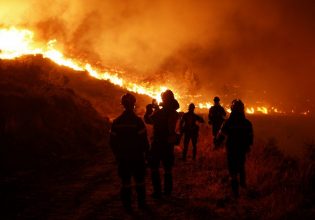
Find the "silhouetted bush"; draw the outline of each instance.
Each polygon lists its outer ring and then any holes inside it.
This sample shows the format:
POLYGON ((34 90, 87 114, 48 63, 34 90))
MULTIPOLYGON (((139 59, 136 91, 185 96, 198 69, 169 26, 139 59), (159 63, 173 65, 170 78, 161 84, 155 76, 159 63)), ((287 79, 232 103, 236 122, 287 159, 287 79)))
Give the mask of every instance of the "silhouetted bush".
POLYGON ((109 125, 109 121, 98 113, 89 102, 78 95, 72 89, 64 87, 63 83, 49 80, 45 75, 45 67, 50 68, 42 58, 33 58, 30 62, 29 58, 22 58, 18 61, 6 61, 0 60, 0 101, 1 105, 0 118, 0 147, 1 167, 3 171, 12 172, 20 169, 37 168, 44 165, 50 165, 66 158, 83 158, 97 152, 102 148, 106 147, 109 125))

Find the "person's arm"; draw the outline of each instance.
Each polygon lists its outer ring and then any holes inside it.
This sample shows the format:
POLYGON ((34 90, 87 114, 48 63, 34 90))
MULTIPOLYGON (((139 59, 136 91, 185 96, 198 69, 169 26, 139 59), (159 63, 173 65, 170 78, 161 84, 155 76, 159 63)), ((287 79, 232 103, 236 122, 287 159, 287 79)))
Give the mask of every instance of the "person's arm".
POLYGON ((222 106, 222 111, 223 119, 227 118, 226 117, 226 112, 224 108, 222 106))
POLYGON ((140 140, 141 146, 142 144, 143 151, 146 155, 148 153, 150 146, 147 135, 147 130, 144 123, 143 122, 139 117, 138 128, 138 133, 137 131, 140 140))
POLYGON ((201 123, 204 123, 204 121, 203 117, 202 117, 198 115, 196 115, 197 121, 201 123))
POLYGON ((222 125, 218 133, 217 132, 217 136, 215 137, 219 144, 221 145, 223 143, 227 136, 228 132, 228 125, 226 121, 222 124, 222 125))
POLYGON ((208 117, 208 124, 211 125, 212 123, 212 110, 210 107, 208 117))
POLYGON ((109 140, 109 144, 112 151, 117 161, 118 157, 118 136, 117 129, 115 121, 114 121, 111 127, 109 140))
POLYGON ((184 114, 181 119, 180 121, 179 128, 181 134, 184 132, 185 120, 186 117, 185 114, 184 114))
POLYGON ((144 116, 144 120, 146 124, 153 124, 153 120, 152 118, 153 112, 153 108, 152 104, 148 104, 146 107, 146 111, 144 116))
POLYGON ((248 147, 247 152, 250 152, 251 147, 253 144, 254 140, 253 127, 251 123, 252 122, 249 122, 248 129, 248 147))
POLYGON ((254 134, 252 124, 250 124, 250 145, 253 145, 254 139, 254 134))

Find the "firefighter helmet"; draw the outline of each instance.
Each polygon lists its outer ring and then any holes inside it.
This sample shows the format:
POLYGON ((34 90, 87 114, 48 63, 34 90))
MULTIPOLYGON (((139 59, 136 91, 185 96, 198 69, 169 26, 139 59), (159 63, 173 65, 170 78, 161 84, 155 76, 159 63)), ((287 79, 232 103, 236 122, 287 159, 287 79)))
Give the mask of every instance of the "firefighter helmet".
POLYGON ((168 102, 175 99, 174 97, 174 93, 170 90, 167 90, 161 94, 162 101, 164 102, 168 102))
POLYGON ((240 99, 236 99, 232 101, 231 110, 233 112, 240 112, 240 113, 244 112, 244 104, 240 99))
POLYGON ((217 96, 215 96, 213 100, 215 101, 213 102, 219 102, 220 100, 221 99, 217 96))
POLYGON ((188 109, 190 110, 194 110, 195 108, 195 107, 194 103, 190 103, 188 109))
POLYGON ((135 96, 129 93, 124 94, 121 98, 121 104, 126 108, 131 108, 135 106, 136 100, 135 96))

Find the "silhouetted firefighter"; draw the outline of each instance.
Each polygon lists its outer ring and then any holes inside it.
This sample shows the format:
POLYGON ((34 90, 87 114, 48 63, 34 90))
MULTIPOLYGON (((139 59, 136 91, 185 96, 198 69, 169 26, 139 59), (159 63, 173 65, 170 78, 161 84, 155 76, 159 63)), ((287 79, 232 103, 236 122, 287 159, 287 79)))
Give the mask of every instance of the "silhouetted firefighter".
POLYGON ((211 126, 212 124, 212 129, 213 139, 214 149, 217 149, 219 146, 220 148, 220 142, 217 138, 217 135, 225 119, 226 115, 226 113, 224 109, 220 104, 220 98, 216 96, 215 98, 214 96, 214 105, 209 109, 208 122, 211 126))
POLYGON ((224 122, 218 136, 226 136, 227 139, 226 142, 227 155, 228 167, 231 178, 231 185, 233 193, 237 198, 239 195, 239 182, 241 187, 246 187, 246 178, 245 167, 246 153, 250 152, 250 147, 253 143, 253 130, 251 122, 245 118, 244 107, 244 103, 240 100, 233 100, 231 107, 231 113, 229 118, 224 122), (239 174, 240 181, 237 179, 239 174))
POLYGON ((110 134, 110 144, 118 165, 118 174, 121 179, 122 185, 120 195, 124 206, 127 210, 131 210, 131 177, 134 177, 137 192, 138 206, 141 208, 145 207, 145 154, 149 148, 149 143, 147 137, 147 133, 145 125, 141 118, 134 113, 134 110, 136 99, 132 94, 128 93, 121 97, 121 104, 124 106, 125 110, 120 116, 113 121, 110 134))
POLYGON ((160 165, 160 162, 162 162, 164 170, 164 195, 171 195, 173 186, 172 172, 172 168, 174 163, 174 146, 178 141, 178 136, 176 132, 176 125, 179 119, 179 114, 175 111, 179 108, 179 104, 175 98, 173 93, 171 90, 167 90, 161 94, 162 100, 162 108, 153 111, 153 105, 151 104, 147 105, 146 112, 144 116, 145 122, 153 125, 153 138, 149 155, 149 165, 150 163, 152 182, 154 191, 152 195, 153 198, 161 198, 161 182, 159 169, 160 165))
POLYGON ((185 162, 187 154, 188 148, 188 147, 190 140, 191 140, 193 148, 193 160, 197 159, 196 158, 197 148, 197 143, 199 130, 199 126, 195 123, 197 122, 204 123, 204 119, 196 114, 194 112, 195 106, 192 102, 189 106, 188 111, 187 113, 184 113, 180 123, 180 129, 182 134, 184 134, 184 146, 182 158, 185 162))

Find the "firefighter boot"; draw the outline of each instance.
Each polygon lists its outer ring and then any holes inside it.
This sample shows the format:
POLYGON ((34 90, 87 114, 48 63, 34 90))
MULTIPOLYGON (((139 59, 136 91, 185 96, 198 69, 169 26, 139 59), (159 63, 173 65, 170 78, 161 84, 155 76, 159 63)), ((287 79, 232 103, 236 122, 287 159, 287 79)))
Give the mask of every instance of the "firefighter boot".
POLYGON ((132 210, 131 203, 131 187, 129 186, 124 186, 121 188, 120 197, 124 207, 127 210, 125 211, 130 211, 132 210))
POLYGON ((156 199, 159 199, 161 196, 161 181, 160 177, 159 170, 152 170, 151 172, 151 176, 152 180, 153 190, 154 192, 152 193, 152 197, 156 199))
POLYGON ((234 197, 237 198, 239 197, 239 185, 238 180, 233 178, 231 181, 231 186, 234 197))
POLYGON ((245 168, 243 168, 242 170, 241 168, 240 177, 240 186, 245 189, 246 187, 247 189, 246 178, 245 168))
POLYGON ((142 184, 140 186, 140 184, 136 186, 137 197, 138 205, 139 208, 145 208, 146 206, 146 192, 144 183, 142 184))
POLYGON ((164 193, 165 195, 170 196, 172 194, 173 184, 172 173, 170 172, 165 172, 164 177, 164 193))

